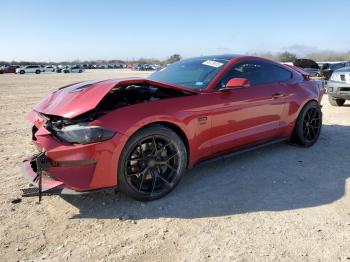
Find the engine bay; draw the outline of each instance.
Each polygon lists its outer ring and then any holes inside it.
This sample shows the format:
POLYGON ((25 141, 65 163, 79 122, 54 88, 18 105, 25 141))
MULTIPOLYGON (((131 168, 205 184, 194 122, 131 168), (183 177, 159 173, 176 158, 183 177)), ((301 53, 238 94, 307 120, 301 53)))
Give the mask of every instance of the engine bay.
POLYGON ((66 118, 58 116, 44 114, 40 113, 41 117, 45 120, 45 127, 53 133, 62 129, 63 127, 80 123, 86 123, 94 120, 108 112, 124 107, 140 103, 145 103, 159 100, 166 99, 188 95, 192 95, 187 92, 144 84, 138 85, 129 85, 121 86, 119 85, 112 89, 99 103, 96 108, 73 118, 66 118))
POLYGON ((119 86, 111 90, 101 101, 97 107, 98 111, 110 111, 119 108, 135 104, 154 101, 170 98, 184 96, 185 94, 184 92, 172 89, 159 87, 148 85, 128 85, 126 86, 119 86))

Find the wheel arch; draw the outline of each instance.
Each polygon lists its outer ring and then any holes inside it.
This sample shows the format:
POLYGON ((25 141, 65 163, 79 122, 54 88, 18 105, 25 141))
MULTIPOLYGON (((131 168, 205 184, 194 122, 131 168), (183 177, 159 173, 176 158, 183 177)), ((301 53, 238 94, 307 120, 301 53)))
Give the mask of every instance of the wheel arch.
POLYGON ((293 136, 297 120, 300 114, 303 109, 308 103, 313 102, 319 103, 319 102, 316 98, 312 98, 311 96, 311 98, 303 100, 302 103, 300 103, 298 104, 296 109, 292 111, 291 116, 290 114, 290 119, 287 125, 285 130, 282 133, 283 136, 292 138, 291 137, 293 136))
POLYGON ((174 123, 167 121, 155 121, 150 123, 149 123, 141 127, 134 132, 133 135, 145 128, 158 125, 166 127, 170 129, 176 133, 180 138, 184 144, 186 149, 187 155, 187 160, 186 167, 188 167, 190 159, 190 152, 191 152, 190 148, 190 144, 187 136, 186 133, 181 127, 174 123))
POLYGON ((316 98, 312 98, 308 100, 300 106, 298 110, 297 115, 293 123, 292 130, 292 136, 294 133, 295 127, 300 114, 307 104, 312 103, 310 102, 315 102, 319 104, 319 102, 316 98))
POLYGON ((298 115, 299 117, 299 115, 303 109, 306 105, 312 102, 317 102, 315 103, 320 104, 318 100, 314 98, 308 100, 303 104, 301 104, 303 105, 299 107, 298 115))

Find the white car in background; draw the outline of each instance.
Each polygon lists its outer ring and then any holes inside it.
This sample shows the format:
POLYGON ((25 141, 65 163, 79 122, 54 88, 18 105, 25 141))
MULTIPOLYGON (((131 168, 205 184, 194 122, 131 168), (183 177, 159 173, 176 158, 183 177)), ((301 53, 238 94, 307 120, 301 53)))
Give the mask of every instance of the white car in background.
POLYGON ((46 65, 43 69, 43 72, 55 72, 56 71, 56 67, 49 65, 47 67, 46 65))
POLYGON ((42 67, 38 65, 28 65, 26 66, 20 67, 16 69, 16 74, 17 74, 34 73, 39 74, 44 71, 43 67, 42 67))
POLYGON ((63 71, 62 69, 63 73, 80 73, 84 72, 84 69, 80 67, 76 66, 71 66, 73 67, 68 67, 63 69, 63 71))

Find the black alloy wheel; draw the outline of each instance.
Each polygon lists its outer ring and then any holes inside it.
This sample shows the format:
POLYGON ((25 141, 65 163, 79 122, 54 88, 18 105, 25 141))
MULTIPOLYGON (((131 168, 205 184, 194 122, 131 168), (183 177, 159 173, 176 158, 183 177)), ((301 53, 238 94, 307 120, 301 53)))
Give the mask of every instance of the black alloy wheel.
POLYGON ((312 146, 318 139, 321 131, 322 123, 322 113, 319 105, 316 101, 312 101, 306 104, 300 113, 296 124, 293 136, 294 140, 299 144, 303 146, 312 146))
POLYGON ((311 142, 312 141, 318 137, 320 130, 321 127, 320 122, 320 112, 315 108, 310 108, 306 113, 306 114, 303 121, 303 132, 304 138, 311 142))
POLYGON ((180 180, 186 167, 187 161, 187 156, 186 149, 182 141, 174 131, 162 126, 151 126, 137 133, 128 142, 123 151, 121 158, 121 162, 119 166, 119 184, 121 190, 133 198, 138 200, 145 201, 159 198, 169 193, 177 184, 180 180))

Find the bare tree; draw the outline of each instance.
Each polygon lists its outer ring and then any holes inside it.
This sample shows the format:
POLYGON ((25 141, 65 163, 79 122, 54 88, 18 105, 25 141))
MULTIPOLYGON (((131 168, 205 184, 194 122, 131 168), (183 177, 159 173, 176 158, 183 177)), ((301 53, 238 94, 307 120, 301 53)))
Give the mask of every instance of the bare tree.
POLYGON ((286 51, 285 52, 278 54, 276 58, 277 58, 278 61, 283 62, 292 62, 298 57, 294 54, 286 51))
POLYGON ((181 60, 181 55, 177 54, 175 54, 171 56, 166 60, 166 63, 173 63, 178 61, 181 60))

